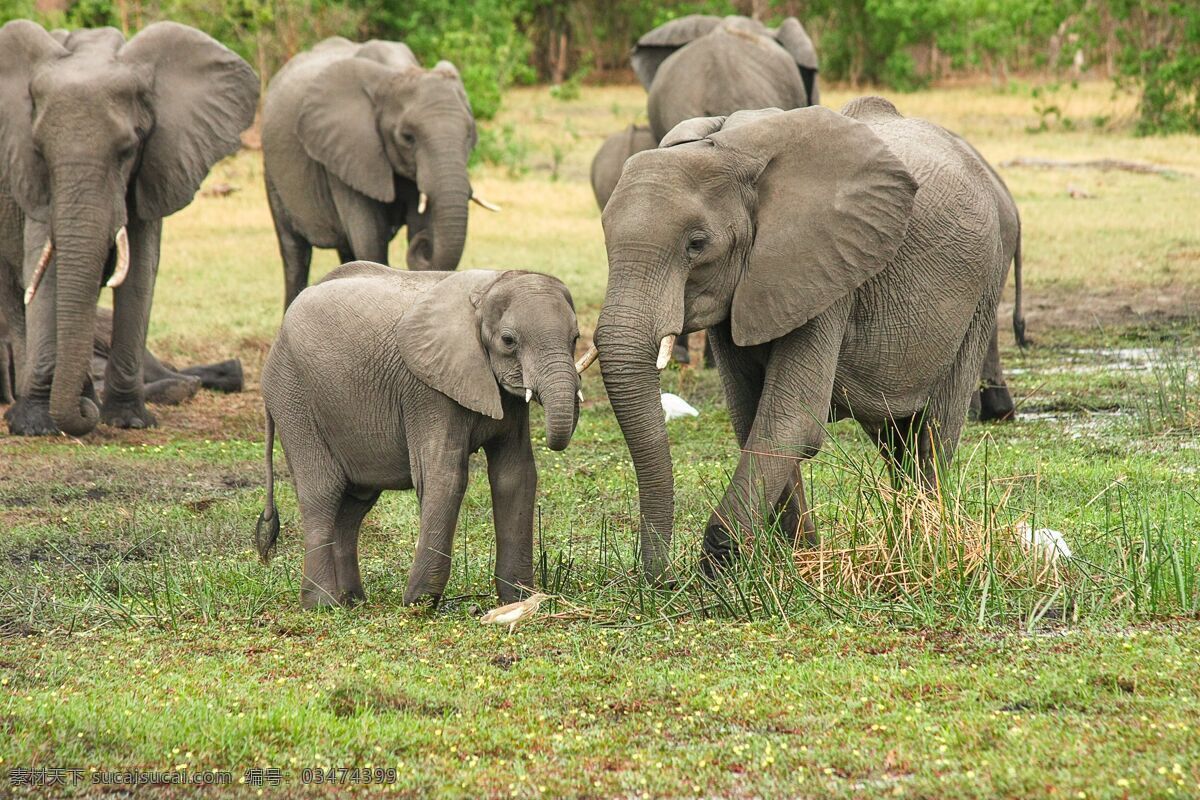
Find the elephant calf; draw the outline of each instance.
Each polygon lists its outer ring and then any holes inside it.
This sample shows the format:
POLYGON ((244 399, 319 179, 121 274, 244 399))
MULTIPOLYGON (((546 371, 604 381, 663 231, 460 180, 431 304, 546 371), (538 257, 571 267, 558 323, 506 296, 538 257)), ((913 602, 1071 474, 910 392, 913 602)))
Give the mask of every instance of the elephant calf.
POLYGON ((554 450, 566 449, 578 419, 579 375, 572 358, 579 333, 570 292, 556 278, 522 271, 409 272, 365 262, 342 265, 320 283, 300 293, 287 312, 263 371, 262 389, 267 411, 267 501, 255 535, 259 554, 266 560, 280 531, 274 500, 272 448, 276 424, 293 477, 301 513, 305 546, 301 598, 304 608, 352 603, 364 597, 357 556, 359 526, 384 489, 416 489, 420 506, 420 536, 404 599, 409 604, 429 595, 437 603, 449 578, 452 540, 468 477, 468 456, 481 448, 486 452, 497 540, 495 578, 501 602, 512 602, 533 582, 532 525, 537 477, 529 430, 528 403, 536 397, 546 410, 547 445, 554 450))

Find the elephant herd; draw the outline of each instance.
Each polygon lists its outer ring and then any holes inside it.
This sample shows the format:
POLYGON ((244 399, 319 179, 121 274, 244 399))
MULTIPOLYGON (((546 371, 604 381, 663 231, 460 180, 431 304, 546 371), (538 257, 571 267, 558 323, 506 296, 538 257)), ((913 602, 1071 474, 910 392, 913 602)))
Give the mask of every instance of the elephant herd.
MULTIPOLYGON (((995 314, 1011 263, 1019 291, 1013 326, 1020 342, 1021 228, 1016 205, 1000 177, 968 142, 933 123, 904 117, 882 97, 859 97, 837 112, 820 106, 816 48, 794 17, 773 29, 749 18, 693 15, 661 25, 638 40, 630 60, 647 93, 648 127, 632 127, 605 140, 591 167, 608 260, 608 286, 591 346, 576 360, 579 330, 570 290, 554 277, 516 270, 455 272, 465 245, 470 202, 497 211, 472 191, 467 165, 478 134, 457 68, 445 60, 426 70, 403 43, 329 39, 294 58, 272 78, 262 102, 263 171, 285 276, 285 315, 260 379, 266 411, 267 500, 255 534, 259 553, 268 558, 279 533, 272 451, 278 433, 297 492, 305 550, 301 594, 304 607, 350 604, 364 597, 357 555, 359 526, 384 489, 416 489, 421 531, 404 601, 440 598, 449 576, 453 537, 473 451, 486 453, 497 541, 495 575, 498 595, 507 602, 533 588, 532 532, 537 480, 527 407, 535 398, 545 409, 547 447, 567 448, 579 418, 581 372, 599 358, 606 391, 638 476, 642 568, 656 584, 670 581, 674 502, 671 451, 660 401, 659 372, 686 352, 686 336, 705 331, 742 455, 704 531, 702 566, 710 574, 733 558, 749 532, 776 524, 800 545, 817 535, 804 501, 800 464, 819 452, 827 420, 853 418, 876 444, 895 474, 931 487, 954 454, 970 407, 982 418, 1007 418, 1013 410, 999 360, 995 314), (307 289, 312 247, 335 248, 344 264, 307 289), (406 271, 388 267, 388 245, 403 226, 407 230, 406 271)), ((213 163, 235 151, 259 104, 259 78, 241 58, 202 32, 171 22, 154 23, 128 40, 116 30, 51 31, 20 19, 0 28, 0 395, 10 434, 83 436, 101 423, 132 429, 156 424, 146 402, 179 402, 202 385, 234 392, 242 387, 238 362, 176 370, 145 350, 163 218, 188 205, 213 163), (103 285, 114 288, 111 316, 96 306, 103 285)))

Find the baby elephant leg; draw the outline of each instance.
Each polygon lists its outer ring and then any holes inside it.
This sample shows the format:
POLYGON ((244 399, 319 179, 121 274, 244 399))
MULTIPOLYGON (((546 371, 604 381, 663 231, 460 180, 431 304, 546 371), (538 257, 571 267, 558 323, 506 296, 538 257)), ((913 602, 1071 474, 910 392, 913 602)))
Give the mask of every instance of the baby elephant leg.
POLYGON ((336 516, 333 546, 338 601, 343 605, 353 605, 366 599, 362 583, 358 555, 358 544, 360 529, 363 520, 376 503, 381 493, 377 491, 350 489, 344 496, 336 516))
POLYGON ((515 426, 512 434, 503 440, 486 446, 489 480, 493 505, 493 516, 497 540, 495 574, 497 592, 501 603, 515 602, 533 590, 533 520, 537 482, 536 465, 530 441, 527 416, 523 425, 515 426))
POLYGON ((418 487, 421 521, 421 527, 415 559, 411 568, 404 598, 404 604, 414 604, 426 597, 431 598, 434 604, 439 603, 450 575, 453 539, 467 480, 467 456, 443 456, 421 466, 422 477, 418 487))

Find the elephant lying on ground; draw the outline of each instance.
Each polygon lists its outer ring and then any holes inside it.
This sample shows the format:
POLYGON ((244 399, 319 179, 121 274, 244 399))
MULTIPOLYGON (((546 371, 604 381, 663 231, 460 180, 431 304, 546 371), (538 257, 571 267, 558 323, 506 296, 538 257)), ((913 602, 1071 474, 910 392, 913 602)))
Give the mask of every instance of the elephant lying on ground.
POLYGON ((913 471, 926 486, 935 483, 938 465, 952 461, 994 326, 1009 259, 990 171, 957 137, 928 122, 905 118, 884 98, 855 99, 839 113, 818 107, 788 111, 769 110, 690 120, 671 131, 660 147, 631 157, 603 215, 609 270, 608 288, 595 333, 605 386, 632 457, 638 480, 643 567, 652 580, 667 576, 674 508, 671 454, 659 398, 659 376, 678 334, 708 329, 741 454, 733 479, 713 513, 704 534, 704 565, 711 570, 737 553, 737 538, 780 519, 781 527, 801 540, 816 535, 805 506, 800 466, 820 450, 827 414, 857 419, 898 475, 913 471))
POLYGON ((285 308, 307 284, 313 247, 336 248, 344 263, 358 259, 388 264, 388 245, 402 226, 408 226, 407 266, 419 270, 452 270, 457 267, 465 244, 470 200, 495 208, 473 196, 467 172, 468 159, 477 139, 475 121, 459 72, 446 60, 425 71, 405 44, 373 40, 361 45, 335 36, 290 60, 270 82, 264 101, 262 138, 265 180, 285 272, 285 308))
POLYGON ((241 132, 254 121, 259 79, 240 57, 201 31, 171 22, 153 23, 128 40, 114 28, 49 33, 33 22, 15 19, 0 30, 0 196, 0 272, 0 307, 28 352, 20 355, 28 366, 20 397, 5 415, 10 431, 22 435, 87 434, 101 421, 119 427, 143 428, 156 424, 145 405, 143 355, 159 259, 162 219, 188 205, 213 163, 239 149, 241 132), (107 362, 102 403, 84 395, 92 353, 96 304, 103 285, 114 288, 112 350, 107 362))
MULTIPOLYGON (((228 393, 242 392, 244 380, 240 360, 234 359, 214 364, 194 366, 178 369, 158 359, 148 348, 143 355, 143 379, 146 401, 153 404, 168 405, 178 404, 192 397, 201 388, 228 393)), ((92 396, 103 394, 103 382, 112 345, 112 311, 105 308, 97 308, 90 374, 91 386, 84 389, 92 396)), ((15 354, 20 348, 14 347, 7 321, 0 314, 0 404, 12 403, 17 393, 17 376, 20 372, 19 361, 15 354)))
POLYGON ((256 547, 265 560, 278 536, 279 524, 273 493, 272 443, 276 426, 293 475, 305 536, 301 601, 304 608, 352 603, 364 597, 357 556, 359 526, 384 489, 416 489, 420 508, 420 534, 404 600, 411 604, 428 595, 438 601, 449 578, 453 535, 467 483, 469 455, 481 448, 486 452, 497 540, 495 582, 502 603, 518 599, 533 583, 532 529, 537 477, 530 440, 528 404, 535 397, 545 408, 548 448, 565 450, 574 432, 581 397, 574 353, 578 330, 570 292, 554 277, 518 271, 407 272, 363 262, 344 265, 300 295, 287 311, 263 371, 262 387, 267 413, 267 504, 256 530, 256 547))
POLYGON ((603 210, 620 177, 625 161, 635 153, 658 147, 658 140, 647 126, 631 125, 623 131, 607 138, 596 153, 592 162, 590 175, 593 191, 599 208, 603 210))

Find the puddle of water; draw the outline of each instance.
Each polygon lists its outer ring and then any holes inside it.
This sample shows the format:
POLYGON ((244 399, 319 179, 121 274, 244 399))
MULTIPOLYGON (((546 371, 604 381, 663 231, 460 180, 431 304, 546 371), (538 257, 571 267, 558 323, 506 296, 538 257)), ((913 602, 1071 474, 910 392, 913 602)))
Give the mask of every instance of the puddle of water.
POLYGON ((1112 371, 1148 371, 1156 364, 1164 361, 1162 348, 1077 348, 1060 352, 1060 365, 1034 368, 1014 368, 1006 371, 1010 374, 1017 375, 1033 373, 1044 374, 1081 373, 1092 373, 1112 371))

